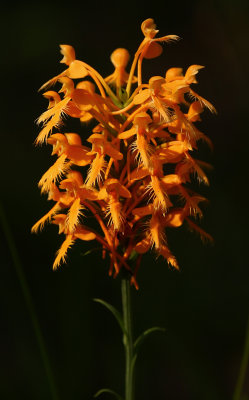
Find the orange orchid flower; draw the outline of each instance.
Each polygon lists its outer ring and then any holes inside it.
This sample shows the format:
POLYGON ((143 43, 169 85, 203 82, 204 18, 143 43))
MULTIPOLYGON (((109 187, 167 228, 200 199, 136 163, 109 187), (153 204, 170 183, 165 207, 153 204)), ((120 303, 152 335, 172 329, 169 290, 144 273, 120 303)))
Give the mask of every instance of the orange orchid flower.
POLYGON ((168 230, 186 226, 200 235, 203 240, 212 240, 211 236, 198 226, 195 219, 200 220, 203 215, 202 204, 207 199, 190 188, 194 179, 203 184, 210 184, 205 170, 210 170, 210 164, 195 157, 201 140, 212 146, 210 139, 196 127, 196 121, 200 122, 205 109, 215 112, 214 106, 207 100, 192 90, 192 86, 197 84, 196 75, 204 66, 193 64, 184 73, 182 68, 169 68, 163 76, 151 76, 147 83, 142 81, 142 64, 144 58, 151 59, 159 56, 163 50, 161 43, 178 40, 176 35, 159 36, 153 19, 147 18, 140 26, 144 37, 135 54, 129 71, 128 64, 130 55, 125 48, 117 48, 110 56, 115 69, 113 73, 105 78, 95 69, 83 61, 77 60, 73 46, 61 45, 62 62, 68 67, 41 87, 46 90, 43 95, 48 101, 48 107, 37 120, 43 127, 36 140, 36 144, 47 143, 52 146, 52 154, 57 159, 42 176, 38 185, 54 204, 48 212, 35 223, 31 232, 37 232, 47 223, 58 225, 60 234, 65 236, 54 262, 53 269, 58 268, 66 259, 67 253, 76 240, 91 241, 96 239, 102 247, 103 258, 109 253, 110 265, 108 274, 116 277, 123 268, 130 277, 130 281, 138 290, 137 275, 143 256, 152 249, 175 269, 180 269, 176 257, 171 253, 167 241, 168 230), (65 116, 85 124, 83 134, 67 130, 65 116), (46 89, 56 83, 62 85, 59 91, 46 89), (62 122, 65 128, 61 132, 62 122))

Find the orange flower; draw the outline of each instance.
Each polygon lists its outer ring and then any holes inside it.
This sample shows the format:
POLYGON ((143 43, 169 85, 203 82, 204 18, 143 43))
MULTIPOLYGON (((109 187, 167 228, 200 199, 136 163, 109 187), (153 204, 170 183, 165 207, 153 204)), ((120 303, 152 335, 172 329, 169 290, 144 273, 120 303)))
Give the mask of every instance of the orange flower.
POLYGON ((179 269, 178 262, 170 250, 167 241, 167 231, 185 225, 199 233, 202 239, 211 240, 211 236, 198 226, 193 219, 204 216, 200 204, 207 199, 191 190, 191 183, 195 176, 200 183, 209 184, 205 171, 211 165, 193 157, 193 151, 197 152, 200 139, 212 146, 210 139, 195 126, 205 108, 215 112, 213 105, 194 91, 192 85, 197 84, 196 75, 203 66, 191 64, 184 76, 182 68, 170 68, 163 76, 152 76, 147 83, 142 81, 142 63, 144 58, 151 59, 163 53, 161 43, 179 39, 174 35, 159 37, 153 19, 149 18, 142 23, 141 27, 144 37, 136 52, 129 72, 126 71, 130 55, 126 49, 118 48, 110 56, 115 69, 113 73, 104 79, 96 70, 84 62, 76 59, 74 48, 68 45, 61 45, 62 61, 68 67, 41 87, 45 88, 57 82, 63 85, 59 91, 48 90, 43 95, 49 101, 48 108, 37 120, 43 127, 36 140, 36 144, 46 142, 52 146, 52 152, 57 158, 53 165, 45 172, 39 182, 40 191, 48 194, 48 199, 55 202, 52 208, 33 226, 32 231, 36 232, 48 222, 58 225, 59 233, 66 237, 56 255, 53 268, 58 268, 66 259, 67 253, 76 240, 90 241, 97 240, 103 248, 103 258, 108 252, 110 260, 109 274, 116 276, 123 268, 130 276, 131 284, 138 288, 136 277, 143 255, 153 248, 157 255, 163 257, 174 269, 179 269), (84 137, 78 133, 58 131, 65 115, 83 122, 92 121, 94 128, 87 126, 88 134, 84 137), (91 225, 94 218, 99 228, 95 224, 91 225), (137 79, 134 74, 137 66, 137 79), (115 93, 111 90, 114 85, 115 93))

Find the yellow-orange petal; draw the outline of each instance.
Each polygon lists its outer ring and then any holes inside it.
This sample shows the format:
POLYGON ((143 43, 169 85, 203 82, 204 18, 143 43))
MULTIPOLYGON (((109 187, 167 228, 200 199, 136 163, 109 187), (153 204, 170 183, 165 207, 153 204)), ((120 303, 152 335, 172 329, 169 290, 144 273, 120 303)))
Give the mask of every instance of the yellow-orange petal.
POLYGON ((161 55, 163 51, 163 50, 162 46, 159 43, 155 42, 151 42, 149 46, 147 50, 146 50, 144 54, 144 58, 149 59, 155 58, 161 55))
POLYGON ((87 111, 88 111, 93 108, 93 107, 95 104, 94 99, 90 93, 84 89, 75 89, 73 93, 72 94, 72 99, 80 110, 87 111))
POLYGON ((65 155, 66 153, 68 159, 72 161, 75 165, 81 166, 85 166, 89 164, 90 164, 93 159, 93 156, 89 155, 89 149, 82 146, 70 145, 72 146, 67 146, 67 148, 65 150, 65 155))
POLYGON ((55 270, 59 267, 62 262, 65 262, 66 255, 68 250, 74 243, 73 235, 69 234, 70 235, 67 235, 65 240, 62 244, 59 250, 57 251, 57 255, 54 262, 53 266, 53 270, 55 270))
POLYGON ((131 172, 130 177, 130 181, 134 180, 138 180, 142 179, 147 176, 150 175, 149 169, 144 167, 140 167, 142 168, 137 168, 131 172))
POLYGON ((57 202, 48 213, 47 213, 35 223, 31 229, 32 234, 33 233, 37 233, 38 231, 43 229, 45 223, 50 221, 52 217, 53 217, 55 213, 57 213, 60 209, 61 208, 57 202))
POLYGON ((112 179, 107 179, 105 182, 105 186, 108 193, 115 192, 122 197, 129 198, 131 198, 131 194, 129 190, 118 181, 117 179, 111 178, 112 179))
POLYGON ((80 82, 76 85, 76 89, 83 89, 90 93, 90 94, 94 94, 95 92, 95 87, 94 83, 90 82, 92 81, 85 80, 80 82))
POLYGON ((73 47, 69 45, 60 45, 60 51, 63 56, 64 56, 60 63, 65 63, 66 65, 70 65, 75 59, 75 51, 73 47))
POLYGON ((163 244, 159 250, 159 254, 163 256, 171 266, 175 268, 177 270, 179 270, 179 266, 177 261, 176 259, 170 251, 168 247, 164 244, 164 246, 163 244))
POLYGON ((195 101, 190 105, 187 116, 189 121, 194 122, 199 121, 200 119, 200 113, 204 112, 203 111, 203 107, 200 102, 201 101, 195 101))
POLYGON ((186 220, 188 224, 191 231, 196 231, 200 236, 202 241, 205 242, 213 242, 213 238, 210 234, 206 232, 191 220, 188 218, 186 218, 186 220))
POLYGON ((123 158, 123 154, 113 147, 110 143, 106 142, 104 146, 104 151, 107 155, 115 160, 122 160, 123 158))
POLYGON ((182 181, 179 175, 175 174, 169 174, 161 178, 161 180, 166 188, 170 188, 172 186, 179 185, 183 182, 182 181))
POLYGON ((164 244, 165 240, 165 235, 163 231, 163 227, 161 224, 159 217, 155 214, 153 214, 149 224, 151 240, 156 249, 158 249, 164 244))
POLYGON ((69 233, 73 233, 76 227, 79 222, 79 219, 82 214, 83 207, 80 203, 80 199, 79 197, 75 199, 68 212, 66 222, 66 226, 69 233))
POLYGON ((193 83, 197 83, 195 76, 199 71, 200 69, 204 68, 204 66, 198 65, 191 65, 187 70, 185 74, 185 81, 189 84, 193 83))
POLYGON ((97 153, 96 156, 90 165, 87 176, 86 181, 87 188, 88 187, 93 186, 95 183, 101 179, 102 174, 104 171, 106 167, 106 163, 104 157, 104 155, 99 155, 101 154, 97 153))
POLYGON ((61 97, 60 96, 57 92, 53 91, 48 91, 44 93, 43 92, 43 97, 47 98, 49 101, 48 109, 52 108, 53 107, 58 103, 61 101, 61 97))
POLYGON ((94 189, 90 188, 89 189, 86 185, 82 185, 78 191, 78 194, 81 200, 84 201, 85 199, 95 201, 99 199, 99 192, 94 189))
POLYGON ((167 83, 172 81, 176 79, 183 79, 183 70, 182 68, 178 68, 174 67, 167 70, 166 73, 165 78, 167 83))
POLYGON ((183 210, 176 210, 171 212, 165 216, 163 224, 164 223, 166 226, 171 227, 180 227, 183 223, 185 216, 185 212, 184 214, 183 210))
POLYGON ((129 53, 126 49, 122 48, 116 48, 118 49, 114 50, 110 57, 113 64, 115 68, 119 68, 121 67, 125 68, 127 65, 130 57, 129 53))
POLYGON ((83 62, 78 60, 75 60, 71 62, 69 67, 66 73, 67 76, 72 79, 80 79, 86 77, 88 74, 88 72, 83 62))
POLYGON ((148 206, 140 207, 136 208, 132 210, 132 214, 137 216, 142 217, 152 214, 154 210, 154 205, 150 203, 150 204, 146 205, 148 206))
POLYGON ((156 28, 156 24, 155 24, 153 19, 151 18, 149 18, 142 22, 141 27, 142 32, 146 38, 151 39, 153 39, 155 36, 159 31, 154 28, 156 28))
POLYGON ((78 189, 82 184, 83 186, 83 181, 82 174, 78 171, 72 170, 67 174, 67 178, 61 181, 60 184, 60 188, 62 189, 66 189, 71 190, 78 189))
POLYGON ((42 188, 41 189, 42 193, 47 192, 49 191, 52 185, 53 184, 64 174, 68 171, 71 165, 71 163, 66 161, 66 157, 67 158, 65 154, 62 154, 50 168, 46 172, 39 181, 38 186, 42 188))
POLYGON ((68 142, 70 145, 74 145, 81 146, 82 144, 81 138, 79 134, 73 133, 65 133, 65 137, 67 138, 68 142))
POLYGON ((127 139, 135 135, 137 131, 137 129, 136 128, 132 128, 130 129, 119 134, 118 133, 118 138, 121 139, 127 139))
POLYGON ((143 90, 134 97, 133 102, 133 103, 137 105, 140 104, 141 104, 147 100, 151 97, 151 93, 150 89, 147 89, 143 90))
POLYGON ((142 241, 141 241, 136 244, 134 248, 134 249, 137 253, 142 254, 146 253, 148 250, 149 252, 149 250, 151 246, 151 242, 149 237, 144 238, 142 241))
MULTIPOLYGON (((67 96, 71 96, 71 95, 74 90, 74 82, 68 77, 64 76, 60 78, 59 77, 58 81, 63 84, 62 85, 61 90, 60 88, 59 93, 64 93, 64 94, 66 97, 67 98, 67 96)), ((70 99, 70 98, 68 99, 69 101, 70 99)))
POLYGON ((96 238, 96 234, 82 227, 79 227, 74 233, 74 237, 76 237, 78 239, 85 241, 90 241, 95 239, 96 238))

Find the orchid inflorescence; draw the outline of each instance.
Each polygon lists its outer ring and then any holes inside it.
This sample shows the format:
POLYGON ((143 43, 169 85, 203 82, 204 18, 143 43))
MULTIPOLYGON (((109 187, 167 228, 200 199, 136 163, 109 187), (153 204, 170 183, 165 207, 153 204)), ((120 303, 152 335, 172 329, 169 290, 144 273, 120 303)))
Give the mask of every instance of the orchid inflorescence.
POLYGON ((202 216, 202 212, 199 203, 207 199, 190 189, 191 178, 195 175, 199 181, 208 184, 208 179, 204 171, 208 164, 193 157, 192 152, 197 150, 197 142, 202 139, 211 147, 211 141, 194 125, 205 107, 214 113, 216 108, 192 89, 192 84, 197 84, 196 75, 203 66, 191 65, 184 74, 182 68, 169 68, 164 76, 152 76, 147 84, 142 81, 142 60, 154 58, 162 53, 161 43, 179 40, 174 34, 157 38, 157 31, 153 19, 146 19, 141 26, 144 38, 135 54, 129 74, 126 70, 129 59, 129 52, 123 48, 115 49, 110 58, 116 70, 109 76, 104 78, 93 68, 84 62, 76 59, 74 48, 68 45, 60 45, 63 58, 61 62, 67 65, 67 69, 43 85, 41 89, 47 89, 58 82, 62 86, 59 92, 48 90, 43 95, 49 102, 48 109, 38 118, 38 124, 42 123, 43 127, 36 140, 36 144, 48 143, 53 146, 52 154, 57 156, 56 161, 40 179, 39 184, 42 193, 48 193, 48 198, 56 203, 33 227, 31 231, 36 232, 48 221, 59 226, 59 233, 65 234, 65 239, 57 253, 53 266, 54 270, 64 261, 68 250, 76 240, 90 241, 97 240, 101 245, 103 257, 108 253, 110 257, 109 274, 115 276, 124 268, 130 275, 131 284, 138 288, 136 277, 142 256, 152 248, 173 267, 179 269, 177 260, 168 247, 166 235, 167 228, 179 227, 185 222, 191 230, 197 231, 204 239, 212 238, 192 220, 202 216), (63 125, 65 117, 77 119, 83 124, 90 122, 86 127, 93 126, 88 137, 81 137, 78 133, 58 132, 58 128, 63 125), (102 232, 86 223, 90 214, 97 222, 102 232))

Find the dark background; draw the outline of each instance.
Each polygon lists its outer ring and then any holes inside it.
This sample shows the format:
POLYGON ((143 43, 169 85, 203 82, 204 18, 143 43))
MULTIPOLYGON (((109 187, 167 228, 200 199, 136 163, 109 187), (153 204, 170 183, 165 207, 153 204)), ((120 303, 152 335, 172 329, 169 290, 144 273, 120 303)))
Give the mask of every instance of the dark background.
MULTIPOLYGON (((83 243, 76 244, 70 252, 67 263, 56 272, 51 271, 54 255, 62 240, 55 226, 48 226, 40 235, 30 235, 30 228, 52 206, 39 193, 37 182, 52 162, 49 147, 35 148, 33 143, 39 131, 34 121, 45 109, 47 103, 37 91, 42 84, 63 70, 60 60, 59 44, 70 44, 75 47, 77 58, 89 63, 105 76, 113 72, 109 57, 114 48, 125 47, 133 55, 142 39, 140 24, 145 18, 154 18, 161 35, 176 34, 183 38, 179 42, 164 46, 164 51, 160 58, 144 62, 145 76, 163 75, 166 69, 174 66, 186 68, 193 63, 207 67, 199 73, 196 91, 214 104, 218 111, 217 117, 207 111, 203 115, 201 130, 210 136, 214 144, 214 154, 205 148, 202 152, 203 159, 215 165, 210 177, 210 188, 201 187, 199 191, 210 199, 202 225, 215 239, 214 245, 203 246, 198 237, 182 229, 170 232, 169 243, 181 266, 181 272, 170 271, 163 259, 156 260, 153 253, 145 257, 138 277, 140 291, 133 290, 134 326, 135 335, 154 325, 166 327, 166 335, 154 334, 143 347, 137 363, 136 400, 174 400, 227 400, 232 398, 242 354, 249 306, 248 231, 248 75, 249 3, 245 1, 217 1, 201 0, 182 3, 177 1, 141 3, 132 2, 99 3, 50 2, 44 1, 35 6, 25 1, 17 5, 4 3, 1 14, 1 200, 8 225, 12 233, 21 265, 15 268, 5 235, 1 236, 1 264, 0 399, 41 400, 52 399, 48 381, 23 289, 25 279, 31 296, 30 301, 36 313, 49 357, 60 400, 92 399, 95 392, 102 387, 109 387, 121 393, 123 389, 124 359, 121 334, 115 320, 102 306, 91 301, 95 297, 102 298, 120 308, 120 280, 107 277, 108 266, 98 253, 82 257, 88 246, 83 243)), ((249 384, 248 379, 243 391, 249 396, 249 384)))

